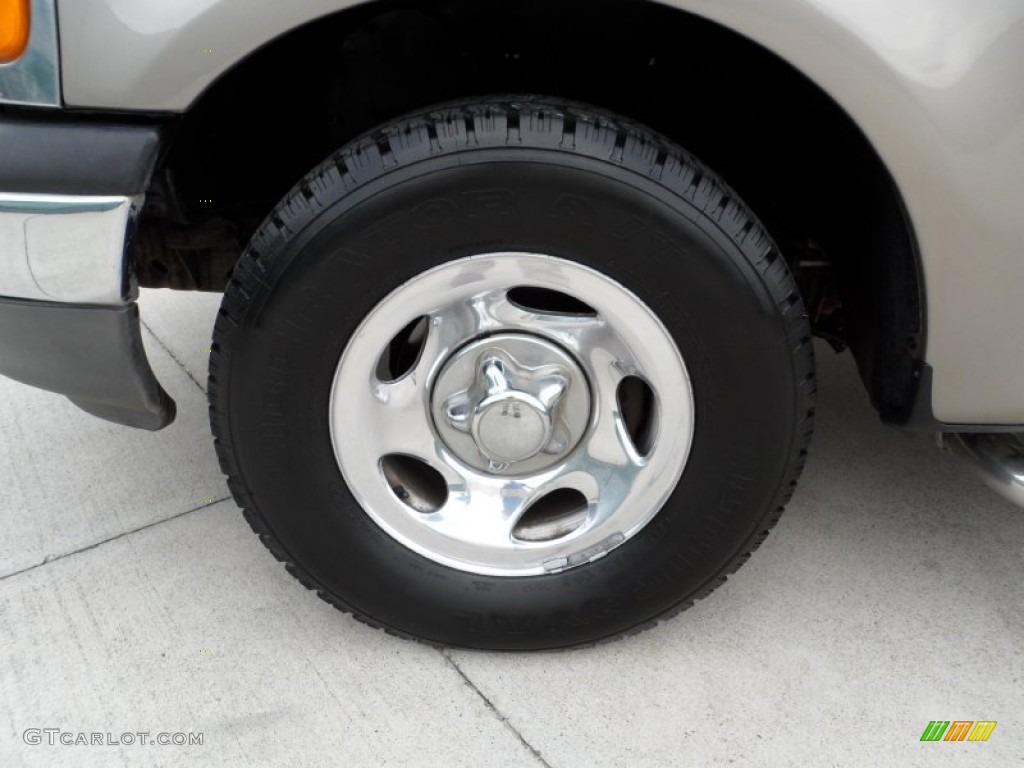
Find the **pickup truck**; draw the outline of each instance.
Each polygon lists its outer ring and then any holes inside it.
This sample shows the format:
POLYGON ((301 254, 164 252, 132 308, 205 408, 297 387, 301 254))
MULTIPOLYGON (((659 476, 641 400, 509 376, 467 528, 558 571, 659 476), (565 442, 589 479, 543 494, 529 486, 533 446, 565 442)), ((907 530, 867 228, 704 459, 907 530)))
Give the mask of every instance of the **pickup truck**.
POLYGON ((490 649, 565 648, 636 632, 706 597, 761 544, 793 493, 809 447, 815 410, 814 336, 852 354, 879 418, 896 429, 932 432, 1005 496, 1024 505, 1024 0, 772 0, 0 0, 0 374, 65 396, 89 414, 131 427, 158 431, 174 419, 176 406, 152 373, 141 341, 139 287, 223 292, 212 339, 208 386, 212 432, 228 485, 255 533, 303 585, 364 622, 426 643, 490 649))

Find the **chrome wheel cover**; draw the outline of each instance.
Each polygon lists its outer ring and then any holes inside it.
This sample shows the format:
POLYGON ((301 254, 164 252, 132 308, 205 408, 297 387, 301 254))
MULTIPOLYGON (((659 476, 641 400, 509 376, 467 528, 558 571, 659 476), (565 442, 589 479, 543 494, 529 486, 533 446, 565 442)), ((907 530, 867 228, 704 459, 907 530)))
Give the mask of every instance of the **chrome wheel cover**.
POLYGON ((635 535, 656 515, 679 481, 692 444, 694 411, 692 387, 680 351, 659 319, 636 295, 612 279, 574 261, 530 253, 493 253, 456 260, 422 273, 393 291, 367 315, 348 343, 337 366, 329 405, 330 431, 336 459, 348 487, 372 520, 399 543, 436 562, 466 572, 497 576, 526 576, 557 572, 597 560, 635 535), (394 379, 381 366, 390 344, 418 319, 414 357, 394 379), (513 289, 540 289, 573 298, 591 311, 561 311, 522 305, 513 289), (626 380, 647 392, 642 439, 623 407, 626 380))

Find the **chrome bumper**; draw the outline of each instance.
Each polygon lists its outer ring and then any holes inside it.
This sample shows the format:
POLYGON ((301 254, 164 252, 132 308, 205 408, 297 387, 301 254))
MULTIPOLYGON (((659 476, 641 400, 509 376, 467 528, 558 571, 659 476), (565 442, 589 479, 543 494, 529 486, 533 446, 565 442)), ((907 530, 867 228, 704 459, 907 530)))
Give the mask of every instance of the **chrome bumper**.
POLYGON ((0 193, 0 296, 38 301, 120 306, 136 298, 128 279, 127 244, 132 237, 142 197, 95 197, 0 193))

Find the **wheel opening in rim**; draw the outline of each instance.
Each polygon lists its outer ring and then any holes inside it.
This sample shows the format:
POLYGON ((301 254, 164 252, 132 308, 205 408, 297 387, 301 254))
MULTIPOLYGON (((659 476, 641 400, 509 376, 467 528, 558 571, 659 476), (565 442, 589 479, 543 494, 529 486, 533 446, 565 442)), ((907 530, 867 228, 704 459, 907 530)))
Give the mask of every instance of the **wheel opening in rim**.
POLYGON ((521 541, 532 542, 545 542, 563 538, 578 529, 585 521, 589 507, 588 501, 580 491, 566 488, 551 491, 532 504, 521 517, 513 532, 513 537, 521 541))
POLYGON ((648 383, 638 376, 627 376, 619 384, 617 390, 617 399, 619 410, 634 448, 638 455, 645 457, 650 454, 656 436, 657 414, 657 402, 653 391, 648 383))
POLYGON ((556 314, 567 315, 596 316, 597 312, 592 307, 576 298, 560 291, 546 288, 531 286, 517 286, 507 291, 507 297, 510 302, 519 308, 540 314, 556 314))
POLYGON ((416 458, 400 454, 389 454, 380 460, 381 471, 390 489, 401 502, 415 511, 424 514, 429 514, 437 511, 447 502, 448 492, 447 485, 441 474, 424 462, 416 458))
POLYGON ((421 354, 427 337, 428 323, 428 316, 421 316, 416 318, 395 335, 385 348, 377 362, 375 373, 378 380, 382 382, 392 382, 407 374, 417 363, 421 354))

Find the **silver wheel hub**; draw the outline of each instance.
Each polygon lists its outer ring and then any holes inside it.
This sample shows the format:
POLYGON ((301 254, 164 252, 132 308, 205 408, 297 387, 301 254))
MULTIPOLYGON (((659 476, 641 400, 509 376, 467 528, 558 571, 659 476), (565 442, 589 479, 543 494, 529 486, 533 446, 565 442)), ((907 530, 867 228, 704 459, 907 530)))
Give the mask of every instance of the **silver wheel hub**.
POLYGON ((616 281, 577 262, 531 253, 495 253, 454 260, 416 276, 379 302, 352 335, 338 362, 330 400, 330 433, 337 462, 348 487, 370 519, 398 543, 441 565, 466 572, 498 576, 525 576, 559 572, 600 559, 640 532, 655 516, 679 482, 689 454, 693 433, 693 394, 684 362, 669 332, 642 300, 616 281))
POLYGON ((468 465, 485 471, 508 474, 536 472, 557 464, 579 441, 586 429, 589 419, 590 400, 586 378, 570 355, 551 342, 529 334, 503 334, 482 339, 469 345, 451 357, 439 374, 433 397, 433 415, 438 432, 452 453, 468 465))

